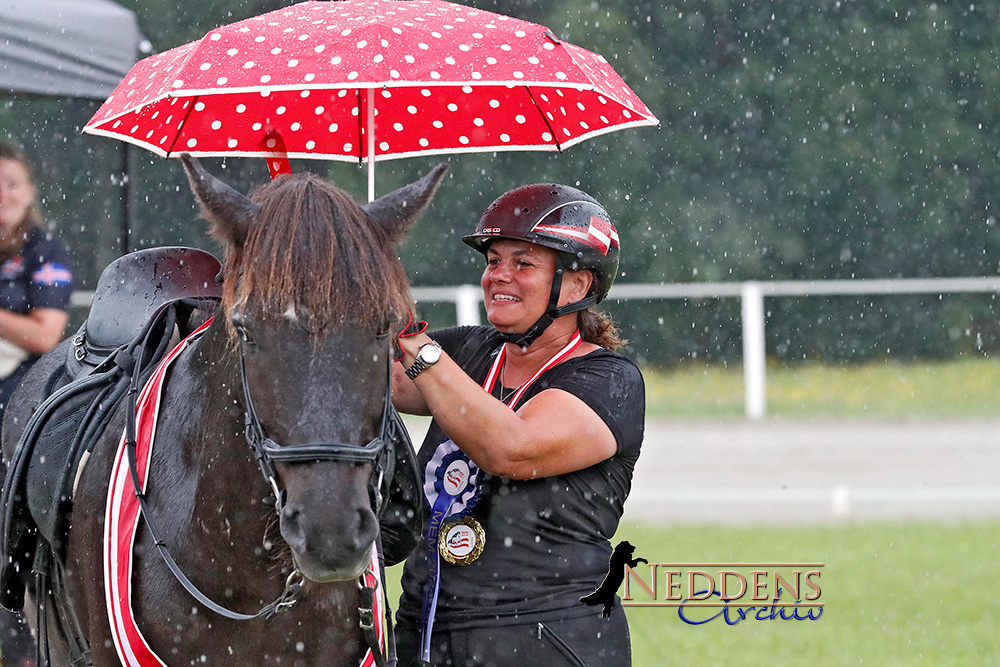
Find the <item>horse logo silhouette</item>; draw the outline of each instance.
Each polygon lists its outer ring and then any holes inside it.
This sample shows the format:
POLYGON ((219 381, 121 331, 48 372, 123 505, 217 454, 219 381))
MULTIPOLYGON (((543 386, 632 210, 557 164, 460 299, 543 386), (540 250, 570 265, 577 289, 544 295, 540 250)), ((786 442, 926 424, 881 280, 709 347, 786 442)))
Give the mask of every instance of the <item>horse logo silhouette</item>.
POLYGON ((609 570, 601 585, 592 593, 579 599, 588 606, 603 605, 602 617, 608 618, 614 605, 616 593, 625 578, 625 565, 634 568, 639 562, 648 563, 644 558, 631 558, 636 548, 627 541, 623 540, 617 544, 609 561, 609 570))

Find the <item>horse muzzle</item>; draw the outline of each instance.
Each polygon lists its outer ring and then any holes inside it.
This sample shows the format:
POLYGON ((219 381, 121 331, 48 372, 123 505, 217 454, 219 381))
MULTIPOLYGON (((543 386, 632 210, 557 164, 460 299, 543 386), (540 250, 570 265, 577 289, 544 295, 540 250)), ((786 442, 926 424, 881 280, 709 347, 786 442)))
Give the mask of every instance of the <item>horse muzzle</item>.
POLYGON ((370 562, 371 550, 377 534, 378 526, 376 518, 369 506, 326 512, 310 509, 298 503, 289 502, 282 509, 280 516, 280 532, 291 549, 296 564, 303 575, 315 582, 326 582, 352 579, 360 576, 370 562))

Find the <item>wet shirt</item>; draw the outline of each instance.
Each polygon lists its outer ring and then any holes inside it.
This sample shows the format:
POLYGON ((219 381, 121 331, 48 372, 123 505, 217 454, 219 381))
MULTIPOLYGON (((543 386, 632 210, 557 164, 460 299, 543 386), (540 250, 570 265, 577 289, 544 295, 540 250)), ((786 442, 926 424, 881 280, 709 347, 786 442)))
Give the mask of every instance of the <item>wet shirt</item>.
MULTIPOLYGON (((24 315, 33 309, 44 308, 67 309, 72 289, 72 276, 68 254, 59 240, 43 230, 35 227, 20 252, 0 263, 0 308, 24 315)), ((30 357, 31 362, 38 357, 30 357)))
MULTIPOLYGON (((484 527, 487 542, 481 556, 470 565, 456 566, 441 560, 441 582, 434 629, 456 629, 570 618, 594 612, 578 600, 602 583, 612 551, 610 542, 619 524, 643 436, 645 403, 643 379, 637 367, 624 356, 603 349, 564 361, 548 370, 527 390, 519 406, 544 389, 557 388, 579 397, 606 422, 618 443, 618 452, 611 458, 580 471, 534 480, 511 480, 485 475, 483 494, 471 513, 484 527)), ((498 331, 484 327, 457 327, 430 334, 473 379, 482 384, 502 343, 498 331)), ((413 626, 419 623, 423 589, 428 570, 426 550, 421 545, 405 563, 399 618, 413 626)), ((422 475, 438 444, 449 438, 433 419, 417 457, 422 475)), ((425 501, 424 529, 430 511, 425 501)), ((499 398, 499 382, 493 392, 499 398)))

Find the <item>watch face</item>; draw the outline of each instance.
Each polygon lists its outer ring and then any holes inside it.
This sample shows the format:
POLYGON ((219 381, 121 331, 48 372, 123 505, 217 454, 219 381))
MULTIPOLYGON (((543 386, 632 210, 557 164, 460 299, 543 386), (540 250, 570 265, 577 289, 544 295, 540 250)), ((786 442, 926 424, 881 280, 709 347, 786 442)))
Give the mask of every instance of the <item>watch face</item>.
POLYGON ((437 345, 427 344, 420 348, 417 357, 427 364, 434 364, 441 358, 441 349, 437 345))

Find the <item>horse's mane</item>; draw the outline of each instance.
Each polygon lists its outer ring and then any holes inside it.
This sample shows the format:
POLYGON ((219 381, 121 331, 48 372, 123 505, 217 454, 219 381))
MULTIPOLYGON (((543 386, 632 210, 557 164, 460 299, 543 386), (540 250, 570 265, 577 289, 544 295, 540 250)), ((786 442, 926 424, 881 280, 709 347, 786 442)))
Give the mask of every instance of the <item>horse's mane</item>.
POLYGON ((404 270, 398 258, 391 232, 372 220, 350 195, 315 174, 303 173, 279 178, 258 188, 251 197, 260 206, 242 249, 230 247, 226 254, 224 304, 228 313, 235 304, 245 304, 266 317, 281 316, 293 303, 298 316, 307 315, 309 329, 317 335, 324 335, 331 327, 350 318, 362 326, 380 323, 385 317, 400 317, 413 302, 404 270))

